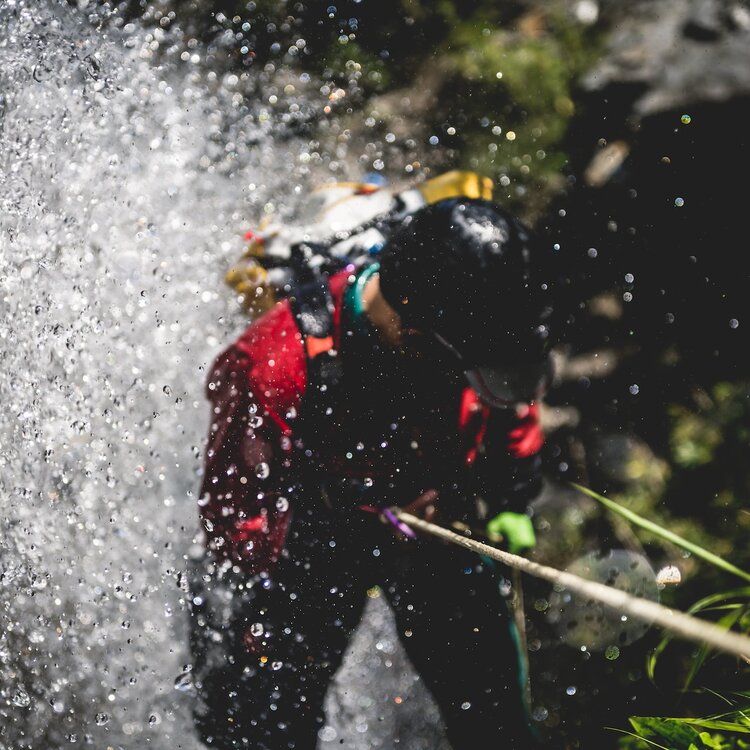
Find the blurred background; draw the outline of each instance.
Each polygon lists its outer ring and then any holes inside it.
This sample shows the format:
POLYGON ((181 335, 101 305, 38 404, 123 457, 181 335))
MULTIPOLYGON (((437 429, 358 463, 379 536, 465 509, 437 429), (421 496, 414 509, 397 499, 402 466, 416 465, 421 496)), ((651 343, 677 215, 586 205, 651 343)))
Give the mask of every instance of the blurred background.
MULTIPOLYGON (((748 122, 750 113, 750 5, 741 0, 491 2, 487 0, 305 2, 0 0, 0 288, 0 390, 4 407, 0 421, 0 748, 201 748, 190 727, 191 669, 186 640, 185 561, 197 526, 196 498, 209 415, 203 392, 207 365, 247 325, 247 314, 223 276, 244 250, 243 234, 267 218, 292 220, 315 185, 377 173, 391 186, 415 184, 449 169, 472 169, 493 179, 495 199, 533 225, 551 250, 558 297, 554 382, 544 406, 546 490, 535 504, 539 562, 607 578, 609 569, 638 571, 630 589, 684 610, 711 596, 698 615, 746 632, 750 627, 748 582, 626 522, 568 483, 589 487, 746 570, 750 565, 750 366, 747 317, 750 265, 747 231, 748 122), (680 571, 679 585, 656 584, 656 573, 668 565, 680 571)), ((747 661, 676 641, 665 645, 658 630, 624 625, 536 579, 523 580, 534 719, 544 734, 570 748, 649 747, 626 730, 671 748, 741 748, 749 682, 747 661), (631 716, 708 717, 724 712, 733 719, 678 738, 628 722, 631 716), (572 610, 600 618, 597 632, 579 629, 572 610)), ((437 711, 399 647, 388 610, 376 592, 332 692, 320 746, 447 748, 437 711)))

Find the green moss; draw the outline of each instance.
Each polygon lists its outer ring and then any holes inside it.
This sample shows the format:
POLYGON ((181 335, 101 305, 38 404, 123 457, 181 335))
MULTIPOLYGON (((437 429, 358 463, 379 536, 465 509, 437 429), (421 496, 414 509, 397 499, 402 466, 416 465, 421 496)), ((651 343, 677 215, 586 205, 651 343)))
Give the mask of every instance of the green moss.
POLYGON ((680 406, 676 406, 671 409, 674 423, 670 441, 675 462, 680 466, 687 468, 693 468, 710 463, 714 458, 716 449, 722 443, 722 433, 718 425, 680 406))
POLYGON ((323 66, 319 72, 323 78, 333 80, 343 86, 357 86, 365 96, 383 92, 388 89, 391 84, 391 76, 388 66, 380 58, 363 48, 355 41, 348 41, 344 43, 337 41, 330 46, 321 61, 323 66))
POLYGON ((486 11, 458 24, 443 45, 441 54, 453 72, 444 89, 453 92, 452 98, 440 108, 444 121, 463 121, 465 125, 451 144, 465 165, 488 174, 504 187, 499 196, 509 207, 526 216, 540 209, 559 188, 568 158, 562 144, 575 112, 573 89, 575 82, 595 56, 596 46, 588 39, 584 29, 551 14, 544 18, 545 28, 537 35, 496 27, 486 11))

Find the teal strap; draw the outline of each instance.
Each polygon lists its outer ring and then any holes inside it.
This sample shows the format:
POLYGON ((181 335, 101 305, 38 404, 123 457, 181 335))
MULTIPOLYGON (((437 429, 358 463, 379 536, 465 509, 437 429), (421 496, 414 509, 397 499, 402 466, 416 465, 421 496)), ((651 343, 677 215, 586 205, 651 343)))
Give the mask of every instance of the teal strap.
POLYGON ((359 320, 364 313, 363 297, 364 289, 367 283, 373 275, 379 272, 379 263, 374 262, 361 271, 352 286, 350 295, 347 295, 354 321, 359 320))

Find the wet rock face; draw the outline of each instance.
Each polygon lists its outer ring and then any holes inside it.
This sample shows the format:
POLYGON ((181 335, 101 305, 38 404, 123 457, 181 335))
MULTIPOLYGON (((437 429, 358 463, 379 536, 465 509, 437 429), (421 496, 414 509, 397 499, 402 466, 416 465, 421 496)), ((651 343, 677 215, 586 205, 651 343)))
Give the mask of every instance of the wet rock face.
POLYGON ((649 2, 628 3, 626 13, 620 4, 603 3, 613 30, 609 33, 606 52, 599 63, 583 80, 584 88, 601 93, 608 89, 637 84, 641 88, 633 103, 633 113, 643 117, 675 108, 709 102, 720 102, 750 94, 750 68, 747 64, 747 50, 750 43, 750 12, 746 4, 730 0, 667 0, 656 4, 649 2))
MULTIPOLYGON (((712 382, 718 378, 743 376, 749 371, 743 352, 749 339, 741 320, 750 262, 737 241, 746 232, 743 205, 732 176, 745 174, 750 166, 750 149, 742 123, 750 109, 750 67, 747 63, 750 40, 750 16, 746 4, 716 0, 693 2, 602 4, 602 22, 609 29, 603 56, 583 78, 579 115, 568 139, 575 182, 561 202, 566 218, 550 213, 553 236, 562 238, 566 267, 577 282, 569 288, 581 298, 612 291, 622 306, 622 338, 616 321, 609 325, 611 340, 621 350, 634 340, 643 354, 633 358, 629 374, 621 367, 623 382, 639 383, 640 394, 631 423, 648 421, 673 388, 685 389, 689 382, 712 382)), ((601 333, 578 316, 578 325, 568 329, 572 346, 586 348, 601 333)), ((632 398, 614 408, 627 420, 632 398)))

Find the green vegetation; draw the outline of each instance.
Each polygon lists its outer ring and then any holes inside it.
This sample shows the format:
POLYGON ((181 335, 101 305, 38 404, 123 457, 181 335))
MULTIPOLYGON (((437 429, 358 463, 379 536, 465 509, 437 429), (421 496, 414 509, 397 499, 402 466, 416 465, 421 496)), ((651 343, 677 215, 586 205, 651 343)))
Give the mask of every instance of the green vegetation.
MULTIPOLYGON (((691 553, 684 566, 689 578, 671 597, 691 615, 709 618, 719 627, 750 633, 750 586, 724 590, 731 577, 750 580, 750 575, 740 567, 748 562, 747 532, 750 518, 746 507, 750 480, 750 468, 741 459, 750 441, 750 389, 745 384, 720 382, 709 393, 695 392, 692 405, 676 404, 671 407, 670 453, 664 461, 653 461, 651 472, 643 456, 634 451, 629 467, 630 485, 610 499, 581 486, 577 488, 644 532, 644 544, 661 544, 666 552, 673 545, 691 553), (702 591, 709 591, 686 607, 684 601, 702 591), (692 539, 700 538, 704 547, 681 537, 676 528, 692 539)), ((672 750, 737 750, 750 747, 750 694, 742 689, 750 675, 750 658, 733 660, 705 646, 693 648, 675 644, 667 633, 647 655, 647 677, 666 691, 675 691, 686 715, 679 717, 630 717, 633 732, 615 728, 626 735, 618 745, 621 749, 656 747, 672 750), (724 704, 724 710, 704 713, 712 704, 724 704)))
MULTIPOLYGON (((345 127, 356 133, 370 112, 375 123, 368 132, 385 151, 383 172, 398 180, 445 167, 475 169, 492 178, 499 187, 498 198, 512 210, 532 222, 564 187, 564 174, 569 158, 563 142, 575 112, 575 83, 599 55, 603 32, 599 25, 583 23, 573 16, 570 3, 555 0, 539 7, 523 3, 499 3, 488 0, 421 2, 417 0, 384 0, 380 2, 296 2, 292 0, 224 1, 211 2, 210 9, 199 2, 175 6, 184 34, 211 41, 211 63, 236 69, 263 68, 269 74, 305 72, 320 86, 338 87, 347 93, 323 115, 357 114, 345 127), (421 150, 416 167, 408 156, 421 150)), ((311 138, 325 140, 325 124, 319 129, 320 111, 313 108, 308 124, 311 138)), ((156 25, 170 13, 166 7, 150 7, 145 17, 156 25)), ((138 0, 130 0, 131 15, 143 10, 138 0)), ((284 113, 284 99, 280 95, 275 111, 284 113)), ((371 163, 362 165, 363 172, 374 168, 371 163)))

